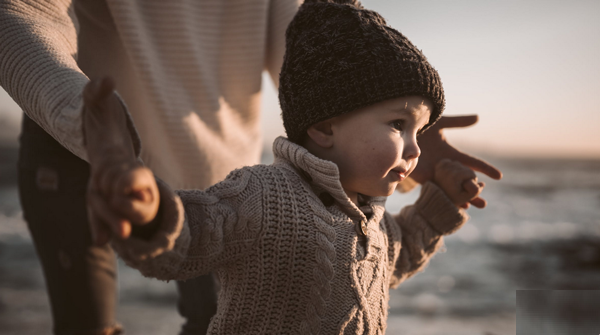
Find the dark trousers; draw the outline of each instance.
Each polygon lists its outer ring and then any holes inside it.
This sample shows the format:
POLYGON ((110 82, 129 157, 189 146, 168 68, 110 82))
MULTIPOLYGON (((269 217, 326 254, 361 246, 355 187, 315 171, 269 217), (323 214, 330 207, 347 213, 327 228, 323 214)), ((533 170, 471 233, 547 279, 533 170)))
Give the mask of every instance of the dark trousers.
MULTIPOLYGON (((115 254, 109 246, 99 247, 93 246, 86 212, 85 193, 89 175, 89 165, 64 148, 28 117, 24 115, 20 142, 18 178, 20 199, 26 221, 42 265, 51 306, 55 334, 120 334, 120 327, 115 320, 117 280, 115 254)), ((180 312, 187 320, 182 329, 182 334, 205 334, 209 320, 216 310, 216 298, 212 276, 205 276, 178 285, 180 296, 178 305, 180 312)))

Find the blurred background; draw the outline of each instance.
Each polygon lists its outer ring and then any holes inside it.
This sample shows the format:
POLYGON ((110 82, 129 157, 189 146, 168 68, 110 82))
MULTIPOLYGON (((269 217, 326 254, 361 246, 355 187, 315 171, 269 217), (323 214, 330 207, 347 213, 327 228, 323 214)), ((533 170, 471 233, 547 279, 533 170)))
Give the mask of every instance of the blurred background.
MULTIPOLYGON (((600 290, 600 117, 600 2, 595 0, 557 1, 477 1, 473 0, 437 1, 401 1, 363 0, 363 5, 382 14, 391 26, 408 36, 424 53, 440 73, 447 97, 446 115, 479 114, 481 122, 472 128, 446 130, 449 141, 463 150, 486 159, 504 171, 504 180, 496 181, 480 176, 488 184, 483 195, 490 203, 485 210, 470 209, 471 221, 457 233, 446 239, 446 251, 436 256, 426 271, 409 280, 391 294, 388 334, 516 334, 516 290, 600 290)), ((17 139, 20 125, 21 111, 7 94, 0 90, 0 334, 50 334, 50 312, 40 267, 21 213, 16 186, 17 139)), ((182 321, 176 311, 176 285, 147 279, 121 264, 119 318, 130 334, 174 334, 182 321)), ((264 162, 272 161, 271 142, 283 132, 276 90, 265 75, 263 97, 264 162)), ((394 194, 388 201, 388 209, 394 213, 417 198, 418 190, 408 194, 394 194)), ((565 305, 553 304, 558 316, 565 305)))

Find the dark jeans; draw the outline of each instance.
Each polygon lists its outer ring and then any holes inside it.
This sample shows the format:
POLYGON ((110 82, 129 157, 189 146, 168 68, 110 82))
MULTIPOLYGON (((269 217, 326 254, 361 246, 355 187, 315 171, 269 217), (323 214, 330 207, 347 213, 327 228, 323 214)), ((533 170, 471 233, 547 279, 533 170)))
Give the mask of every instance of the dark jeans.
MULTIPOLYGON (((115 254, 109 246, 97 247, 92 245, 86 210, 85 192, 89 174, 89 165, 64 148, 28 117, 24 115, 20 143, 18 178, 21 205, 43 269, 52 311, 55 334, 117 334, 121 332, 120 327, 115 320, 116 294, 117 286, 115 254)), ((181 334, 205 334, 209 320, 216 310, 216 298, 212 276, 206 276, 178 285, 180 293, 179 310, 187 320, 181 334)))
POLYGON ((187 335, 206 334, 210 322, 210 318, 216 313, 217 303, 217 286, 211 274, 184 281, 178 281, 177 286, 179 294, 178 308, 179 312, 186 320, 181 329, 180 335, 187 335))

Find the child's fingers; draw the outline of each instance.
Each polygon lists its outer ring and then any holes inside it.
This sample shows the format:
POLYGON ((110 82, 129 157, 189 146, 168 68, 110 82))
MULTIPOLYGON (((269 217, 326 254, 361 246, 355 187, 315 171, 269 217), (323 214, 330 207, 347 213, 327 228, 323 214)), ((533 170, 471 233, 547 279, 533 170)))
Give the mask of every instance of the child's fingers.
POLYGON ((482 182, 478 182, 476 174, 471 168, 467 167, 456 161, 445 160, 440 162, 436 168, 436 180, 450 198, 460 207, 465 209, 469 208, 469 204, 479 208, 483 208, 488 204, 485 200, 479 196, 486 184, 482 182))
POLYGON ((478 196, 483 190, 485 183, 481 182, 477 182, 477 180, 475 179, 471 179, 463 182, 462 187, 463 187, 463 191, 466 192, 467 196, 474 197, 478 196))
POLYGON ((103 222, 110 230, 111 234, 123 239, 129 237, 131 230, 131 226, 128 221, 120 217, 109 208, 105 201, 99 193, 90 190, 87 194, 87 199, 88 207, 91 212, 90 215, 95 215, 99 221, 103 222))
POLYGON ((468 181, 464 183, 465 189, 468 193, 468 197, 470 197, 469 202, 474 206, 478 208, 485 208, 488 203, 482 198, 478 196, 482 191, 485 186, 485 182, 474 183, 471 179, 471 182, 468 181))
POLYGON ((122 190, 124 194, 137 200, 144 202, 151 202, 153 196, 155 196, 158 191, 154 176, 150 169, 140 165, 133 168, 121 175, 115 186, 120 191, 122 190))
POLYGON ((146 167, 141 166, 122 174, 117 182, 114 195, 111 199, 111 205, 114 209, 134 223, 139 224, 144 224, 153 220, 158 210, 159 204, 159 193, 153 173, 146 167))
MULTIPOLYGON (((131 196, 123 195, 112 197, 110 204, 113 209, 125 217, 133 224, 144 224, 150 222, 155 218, 158 208, 158 201, 146 202, 134 199, 131 196)), ((146 196, 149 198, 155 197, 151 195, 146 196)), ((150 191, 144 191, 144 193, 150 193, 150 191)))
POLYGON ((487 204, 487 201, 484 199, 480 197, 476 197, 470 201, 471 204, 476 207, 482 209, 480 208, 485 208, 487 204))
POLYGON ((477 176, 473 170, 465 166, 457 161, 453 161, 448 159, 444 159, 439 162, 436 166, 435 177, 436 181, 442 182, 446 180, 454 180, 458 186, 462 187, 462 182, 466 180, 472 179, 477 181, 477 176))
POLYGON ((462 184, 464 190, 466 191, 469 196, 474 196, 478 195, 481 191, 481 190, 478 184, 475 179, 471 179, 466 181, 462 184))

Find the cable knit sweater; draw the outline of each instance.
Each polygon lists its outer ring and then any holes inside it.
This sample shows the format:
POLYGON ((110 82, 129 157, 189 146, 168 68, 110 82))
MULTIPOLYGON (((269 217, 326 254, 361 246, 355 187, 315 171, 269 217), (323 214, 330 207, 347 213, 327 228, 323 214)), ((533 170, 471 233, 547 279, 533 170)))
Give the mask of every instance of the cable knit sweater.
POLYGON ((165 280, 175 279, 184 280, 212 271, 216 272, 222 285, 217 312, 210 323, 209 334, 384 334, 386 327, 389 290, 425 267, 431 257, 442 244, 442 236, 455 231, 468 219, 466 213, 455 206, 436 185, 426 182, 415 205, 405 207, 398 215, 392 216, 384 210, 385 197, 362 197, 361 208, 356 207, 347 196, 341 186, 337 167, 334 163, 317 158, 305 149, 283 138, 278 138, 274 144, 275 162, 271 165, 258 165, 235 170, 223 181, 203 191, 178 191, 176 197, 163 182, 158 184, 161 194, 160 230, 148 240, 133 238, 124 241, 114 240, 113 245, 122 258, 145 275, 165 280))
MULTIPOLYGON (((172 0, 160 1, 138 0, 0 0, 0 84, 18 104, 26 114, 62 145, 79 157, 87 159, 81 129, 82 91, 89 77, 112 76, 133 120, 143 146, 141 158, 160 177, 176 188, 205 188, 223 179, 234 169, 259 163, 262 146, 260 131, 260 96, 262 72, 266 69, 277 84, 285 47, 285 30, 298 8, 298 0, 172 0)), ((132 131, 134 141, 138 136, 132 131)))

